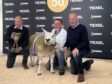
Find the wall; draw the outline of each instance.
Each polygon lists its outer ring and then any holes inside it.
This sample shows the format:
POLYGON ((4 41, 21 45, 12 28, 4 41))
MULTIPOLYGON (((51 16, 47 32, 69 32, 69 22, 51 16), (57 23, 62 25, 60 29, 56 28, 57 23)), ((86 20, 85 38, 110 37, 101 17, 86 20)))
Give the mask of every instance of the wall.
POLYGON ((3 27, 2 14, 2 0, 0 0, 0 54, 2 52, 3 48, 3 39, 2 41, 3 37, 3 27))

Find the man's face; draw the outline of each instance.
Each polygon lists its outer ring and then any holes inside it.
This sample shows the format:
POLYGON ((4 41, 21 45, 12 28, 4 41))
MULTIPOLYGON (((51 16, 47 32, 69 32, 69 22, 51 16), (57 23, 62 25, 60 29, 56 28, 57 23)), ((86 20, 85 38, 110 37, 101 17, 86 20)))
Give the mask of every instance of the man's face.
POLYGON ((70 26, 76 26, 78 22, 78 20, 77 16, 73 15, 69 15, 69 22, 70 26))
POLYGON ((19 27, 22 26, 22 22, 23 23, 21 18, 17 17, 15 19, 15 25, 17 28, 21 28, 19 27))
POLYGON ((62 25, 61 21, 57 20, 55 20, 54 23, 54 27, 56 30, 60 30, 62 26, 62 25))

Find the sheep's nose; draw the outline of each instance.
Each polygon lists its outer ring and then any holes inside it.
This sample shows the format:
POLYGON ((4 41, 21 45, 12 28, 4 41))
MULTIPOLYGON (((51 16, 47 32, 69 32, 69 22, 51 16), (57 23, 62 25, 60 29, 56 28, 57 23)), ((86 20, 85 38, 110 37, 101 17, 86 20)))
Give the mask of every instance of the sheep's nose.
POLYGON ((46 39, 47 42, 51 41, 49 40, 51 39, 46 39))

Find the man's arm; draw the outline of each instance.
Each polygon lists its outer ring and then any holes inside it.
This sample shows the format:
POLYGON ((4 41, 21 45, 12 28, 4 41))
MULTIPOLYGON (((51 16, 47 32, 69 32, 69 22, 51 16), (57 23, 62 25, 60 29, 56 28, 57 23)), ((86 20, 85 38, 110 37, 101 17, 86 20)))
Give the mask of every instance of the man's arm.
POLYGON ((85 46, 89 46, 88 33, 86 27, 85 28, 84 27, 81 35, 83 42, 77 46, 77 48, 79 51, 85 48, 87 47, 85 46))
POLYGON ((24 39, 24 41, 20 46, 20 47, 25 48, 29 43, 29 32, 27 28, 24 33, 24 37, 23 35, 24 39))
POLYGON ((5 35, 4 38, 5 41, 10 41, 14 39, 11 38, 12 30, 10 26, 7 30, 5 35))

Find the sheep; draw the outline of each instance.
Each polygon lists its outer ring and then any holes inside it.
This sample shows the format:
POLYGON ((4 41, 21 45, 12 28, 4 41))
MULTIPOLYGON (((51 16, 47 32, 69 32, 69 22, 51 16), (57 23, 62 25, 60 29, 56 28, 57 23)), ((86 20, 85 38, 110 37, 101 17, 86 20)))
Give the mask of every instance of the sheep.
POLYGON ((55 29, 54 29, 50 32, 49 32, 42 28, 43 32, 43 33, 38 34, 34 34, 31 36, 30 37, 30 42, 29 40, 30 44, 30 52, 31 56, 30 54, 31 59, 31 63, 33 67, 33 63, 34 55, 33 57, 34 53, 37 57, 37 61, 39 65, 38 67, 38 71, 37 72, 38 76, 42 75, 42 57, 45 56, 49 56, 51 66, 50 71, 53 75, 54 71, 53 64, 54 55, 56 47, 56 36, 55 29))

